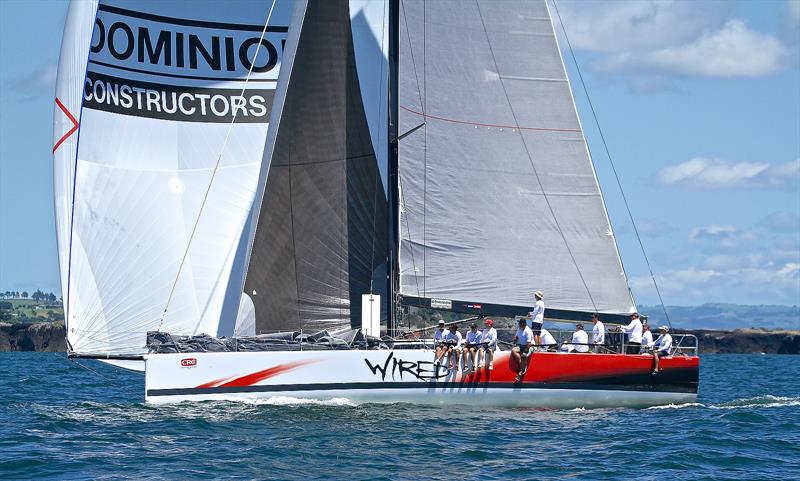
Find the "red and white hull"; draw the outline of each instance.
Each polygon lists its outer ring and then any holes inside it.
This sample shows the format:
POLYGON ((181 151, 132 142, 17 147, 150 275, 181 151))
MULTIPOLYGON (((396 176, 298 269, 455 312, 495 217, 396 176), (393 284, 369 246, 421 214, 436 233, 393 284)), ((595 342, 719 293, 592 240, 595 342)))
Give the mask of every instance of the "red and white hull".
POLYGON ((677 356, 661 360, 662 373, 651 375, 652 357, 643 355, 534 353, 523 381, 515 384, 516 367, 507 352, 496 352, 493 371, 482 369, 470 374, 433 365, 433 352, 426 350, 355 351, 233 352, 209 353, 150 354, 146 359, 146 401, 152 403, 210 400, 255 400, 283 396, 323 400, 345 398, 353 402, 406 402, 430 404, 458 403, 479 405, 560 408, 640 407, 696 402, 699 362, 697 357, 677 356))

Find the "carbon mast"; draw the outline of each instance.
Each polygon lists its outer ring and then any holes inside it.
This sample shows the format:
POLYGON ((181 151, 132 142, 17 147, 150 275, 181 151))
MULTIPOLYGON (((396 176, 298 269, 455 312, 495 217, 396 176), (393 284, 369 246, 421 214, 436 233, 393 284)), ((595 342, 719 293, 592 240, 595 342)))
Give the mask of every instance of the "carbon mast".
POLYGON ((400 245, 399 222, 399 184, 398 141, 399 75, 399 24, 400 0, 389 0, 389 44, 388 61, 389 65, 388 112, 388 181, 388 200, 389 206, 388 225, 390 242, 387 283, 388 293, 387 334, 393 338, 400 304, 397 300, 399 293, 399 253, 400 245))

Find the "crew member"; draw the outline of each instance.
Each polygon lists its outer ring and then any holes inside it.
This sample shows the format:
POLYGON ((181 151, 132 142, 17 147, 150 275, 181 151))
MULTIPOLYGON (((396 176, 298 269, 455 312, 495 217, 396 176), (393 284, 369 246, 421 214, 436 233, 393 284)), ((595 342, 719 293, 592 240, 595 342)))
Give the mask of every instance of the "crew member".
POLYGON ((605 329, 604 324, 600 321, 599 314, 595 313, 591 315, 591 320, 594 325, 592 331, 592 336, 593 352, 597 353, 601 352, 602 346, 605 342, 605 329))
POLYGON ((519 364, 519 369, 515 381, 518 383, 527 371, 528 358, 531 351, 531 344, 533 340, 533 334, 530 327, 527 326, 527 322, 525 318, 520 318, 518 324, 518 328, 514 338, 514 342, 515 346, 512 350, 511 355, 519 364))
POLYGON ((630 315, 631 322, 626 326, 620 326, 621 330, 629 334, 627 345, 627 354, 638 354, 641 348, 642 340, 642 323, 638 313, 635 312, 630 315))
POLYGON ((542 291, 538 290, 534 292, 535 303, 534 308, 528 315, 526 319, 531 319, 530 327, 534 336, 534 342, 537 346, 541 344, 540 334, 543 326, 545 307, 543 300, 543 295, 542 291))
POLYGON ((576 329, 572 336, 571 343, 563 345, 561 351, 583 353, 588 352, 588 334, 585 332, 584 327, 581 323, 576 324, 576 329))
POLYGON ((435 362, 438 366, 441 362, 441 360, 445 355, 447 351, 447 348, 444 342, 447 332, 445 329, 445 321, 440 319, 438 322, 438 326, 434 333, 435 358, 435 362))
POLYGON ((645 322, 642 326, 643 331, 642 340, 641 352, 645 352, 650 349, 651 349, 654 343, 653 338, 652 332, 650 330, 649 324, 645 322))
POLYGON ((669 356, 671 351, 673 341, 671 335, 668 333, 669 329, 667 326, 660 326, 659 329, 660 333, 659 337, 655 340, 654 345, 653 357, 654 361, 654 368, 651 374, 656 374, 661 371, 659 363, 661 357, 669 356))
POLYGON ((481 335, 481 342, 479 352, 478 368, 485 367, 490 371, 493 370, 493 355, 497 345, 497 331, 493 326, 494 322, 491 318, 484 321, 485 326, 481 335))
POLYGON ((477 331, 477 324, 473 322, 470 325, 470 329, 466 334, 466 340, 464 348, 464 357, 463 362, 466 374, 467 374, 476 369, 477 362, 476 361, 477 352, 481 342, 481 333, 477 331), (469 364, 467 361, 467 356, 469 359, 469 364))
POLYGON ((458 329, 458 325, 454 323, 450 325, 449 331, 445 337, 445 341, 447 345, 447 354, 449 361, 449 369, 456 369, 459 363, 462 345, 462 336, 458 329))

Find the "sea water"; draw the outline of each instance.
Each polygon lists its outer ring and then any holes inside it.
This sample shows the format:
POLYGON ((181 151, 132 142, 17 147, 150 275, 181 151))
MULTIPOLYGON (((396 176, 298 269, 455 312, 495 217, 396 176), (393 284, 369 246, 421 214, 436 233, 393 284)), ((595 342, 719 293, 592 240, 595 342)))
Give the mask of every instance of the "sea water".
POLYGON ((298 400, 282 395, 261 403, 207 402, 154 407, 143 403, 143 376, 90 361, 71 362, 61 353, 0 353, 0 479, 410 479, 460 480, 465 479, 629 479, 682 480, 687 479, 800 480, 800 356, 716 355, 701 358, 701 389, 697 404, 644 409, 550 410, 438 406, 355 404, 344 398, 331 401, 298 400))

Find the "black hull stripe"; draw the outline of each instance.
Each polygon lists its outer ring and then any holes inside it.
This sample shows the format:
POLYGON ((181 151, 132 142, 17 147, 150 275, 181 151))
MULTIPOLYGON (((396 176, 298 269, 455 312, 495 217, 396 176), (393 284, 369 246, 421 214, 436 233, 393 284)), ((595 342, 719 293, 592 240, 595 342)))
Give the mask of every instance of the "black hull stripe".
POLYGON ((525 383, 521 384, 507 383, 433 382, 429 383, 417 382, 359 382, 355 383, 324 383, 302 384, 264 385, 229 387, 185 388, 151 389, 146 392, 147 397, 162 396, 247 393, 282 392, 309 391, 392 389, 398 389, 427 388, 432 394, 440 392, 475 393, 488 389, 506 389, 518 391, 536 389, 589 390, 625 391, 643 392, 697 393, 697 384, 625 385, 581 383, 525 383))

